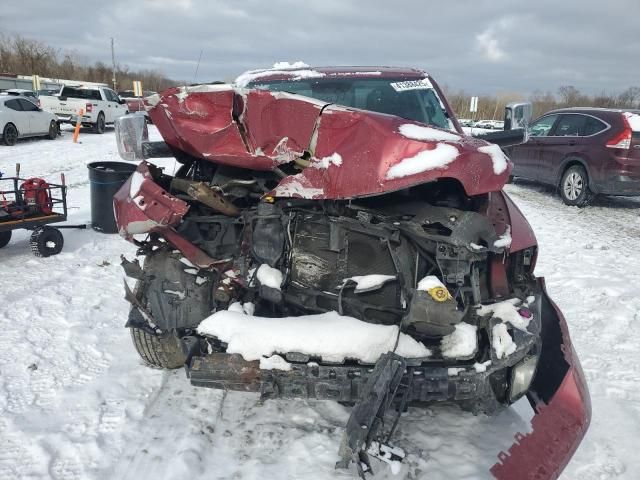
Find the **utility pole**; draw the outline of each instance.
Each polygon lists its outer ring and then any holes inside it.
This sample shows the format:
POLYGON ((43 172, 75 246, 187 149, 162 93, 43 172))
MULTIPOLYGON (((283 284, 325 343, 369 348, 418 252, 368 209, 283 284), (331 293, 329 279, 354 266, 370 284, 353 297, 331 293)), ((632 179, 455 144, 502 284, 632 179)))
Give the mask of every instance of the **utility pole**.
POLYGON ((111 44, 112 64, 113 68, 112 79, 113 87, 114 91, 117 91, 116 84, 116 66, 114 48, 114 39, 115 38, 111 37, 111 44))

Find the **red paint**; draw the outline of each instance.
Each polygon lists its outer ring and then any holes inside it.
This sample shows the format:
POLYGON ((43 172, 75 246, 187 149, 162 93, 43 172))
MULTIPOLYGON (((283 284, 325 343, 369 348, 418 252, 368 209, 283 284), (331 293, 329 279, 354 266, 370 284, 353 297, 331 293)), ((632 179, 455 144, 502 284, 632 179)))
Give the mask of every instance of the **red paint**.
POLYGON ((322 109, 325 104, 303 97, 257 90, 246 91, 244 96, 231 90, 183 93, 175 87, 161 94, 160 101, 148 112, 168 144, 198 158, 218 163, 259 170, 269 170, 313 150, 312 135, 318 129, 314 157, 319 159, 337 153, 342 157, 342 166, 331 165, 328 169, 306 168, 298 175, 285 178, 272 193, 279 197, 300 196, 287 187, 298 183, 315 190, 317 199, 345 199, 379 194, 450 177, 459 181, 469 196, 500 190, 508 178, 510 167, 498 175, 494 174, 491 158, 476 148, 489 145, 483 141, 461 135, 459 141, 447 142, 413 140, 400 134, 398 129, 402 124, 418 123, 383 114, 331 105, 322 109), (417 174, 391 179, 387 178, 389 168, 423 151, 435 149, 439 143, 446 143, 458 149, 458 157, 445 167, 427 169, 417 174))
MULTIPOLYGON (((540 402, 535 406, 536 413, 531 421, 532 432, 525 435, 517 434, 515 442, 508 453, 502 452, 498 455, 499 462, 491 468, 491 473, 499 480, 521 479, 526 480, 552 480, 558 478, 576 451, 588 428, 591 418, 591 404, 585 377, 569 336, 566 321, 557 306, 549 300, 558 317, 562 334, 562 344, 565 359, 570 366, 560 386, 548 404, 540 402)), ((544 281, 540 282, 544 290, 544 281)))
MULTIPOLYGON (((312 164, 295 175, 285 177, 271 194, 283 197, 304 195, 319 199, 344 199, 381 194, 447 178, 458 180, 468 195, 489 194, 485 213, 492 220, 498 234, 503 234, 510 227, 512 239, 510 252, 537 246, 536 239, 528 223, 513 201, 501 190, 511 170, 511 165, 498 175, 494 174, 491 157, 476 150, 488 143, 461 135, 458 141, 419 141, 404 137, 398 132, 401 124, 415 123, 397 117, 326 104, 309 99, 264 91, 236 91, 224 86, 206 91, 183 92, 180 88, 165 91, 149 113, 167 144, 198 159, 254 170, 272 170, 303 155, 312 164), (435 149, 441 142, 457 148, 458 156, 448 165, 399 178, 388 178, 388 169, 421 152, 435 149), (338 153, 342 164, 329 164, 327 168, 315 168, 321 159, 338 153)), ((583 373, 572 346, 565 320, 552 302, 557 313, 561 334, 557 334, 567 364, 557 366, 567 370, 557 390, 549 395, 548 403, 537 402, 532 434, 518 435, 508 454, 502 452, 491 470, 498 479, 553 479, 558 477, 572 456, 588 428, 591 414, 590 401, 583 373)), ((137 170, 146 176, 139 193, 148 205, 143 209, 129 197, 130 180, 113 199, 120 233, 131 240, 133 226, 147 226, 145 232, 158 232, 193 263, 201 268, 209 268, 218 263, 174 230, 188 210, 187 204, 166 192, 153 181, 144 161, 137 170)), ((497 257, 491 268, 491 287, 494 292, 508 292, 506 269, 497 257)), ((406 71, 407 78, 423 78, 425 74, 415 71, 406 71)))

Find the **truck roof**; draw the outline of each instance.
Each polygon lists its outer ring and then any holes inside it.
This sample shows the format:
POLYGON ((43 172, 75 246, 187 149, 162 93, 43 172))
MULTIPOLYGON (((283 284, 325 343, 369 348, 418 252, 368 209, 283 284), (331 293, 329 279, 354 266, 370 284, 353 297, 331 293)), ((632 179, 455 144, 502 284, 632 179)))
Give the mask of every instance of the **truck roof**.
POLYGON ((277 64, 274 68, 258 70, 254 70, 244 73, 237 78, 236 82, 242 79, 240 83, 247 83, 260 80, 261 81, 287 80, 296 77, 302 78, 307 77, 332 77, 355 76, 366 78, 388 78, 412 80, 425 78, 429 75, 424 71, 419 69, 406 67, 380 66, 330 66, 314 67, 306 66, 279 68, 277 64))

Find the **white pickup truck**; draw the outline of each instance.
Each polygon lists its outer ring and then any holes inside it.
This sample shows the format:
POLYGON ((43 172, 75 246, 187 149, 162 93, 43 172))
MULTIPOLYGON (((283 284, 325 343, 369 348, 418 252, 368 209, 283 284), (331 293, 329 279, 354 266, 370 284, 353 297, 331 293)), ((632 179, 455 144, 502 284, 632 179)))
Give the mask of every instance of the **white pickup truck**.
POLYGON ((106 87, 78 87, 64 86, 57 95, 40 97, 41 108, 55 114, 62 123, 69 123, 76 124, 79 110, 83 109, 82 125, 91 127, 97 133, 103 133, 107 124, 113 124, 116 118, 129 113, 126 102, 120 98, 116 92, 106 87))

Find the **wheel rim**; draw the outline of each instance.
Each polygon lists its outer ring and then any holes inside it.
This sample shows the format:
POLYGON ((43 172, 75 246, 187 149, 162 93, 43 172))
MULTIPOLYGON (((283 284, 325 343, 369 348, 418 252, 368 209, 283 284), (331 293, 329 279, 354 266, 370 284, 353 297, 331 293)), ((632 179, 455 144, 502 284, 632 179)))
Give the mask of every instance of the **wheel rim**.
POLYGON ((98 120, 99 127, 98 127, 100 131, 104 130, 104 118, 102 117, 101 116, 98 120))
POLYGON ((5 137, 9 143, 14 143, 17 139, 17 131, 15 127, 9 126, 11 127, 8 127, 5 133, 5 137))
POLYGON ((575 172, 571 172, 565 179, 563 187, 565 196, 570 200, 576 200, 582 193, 584 188, 584 184, 583 177, 579 173, 575 172))

